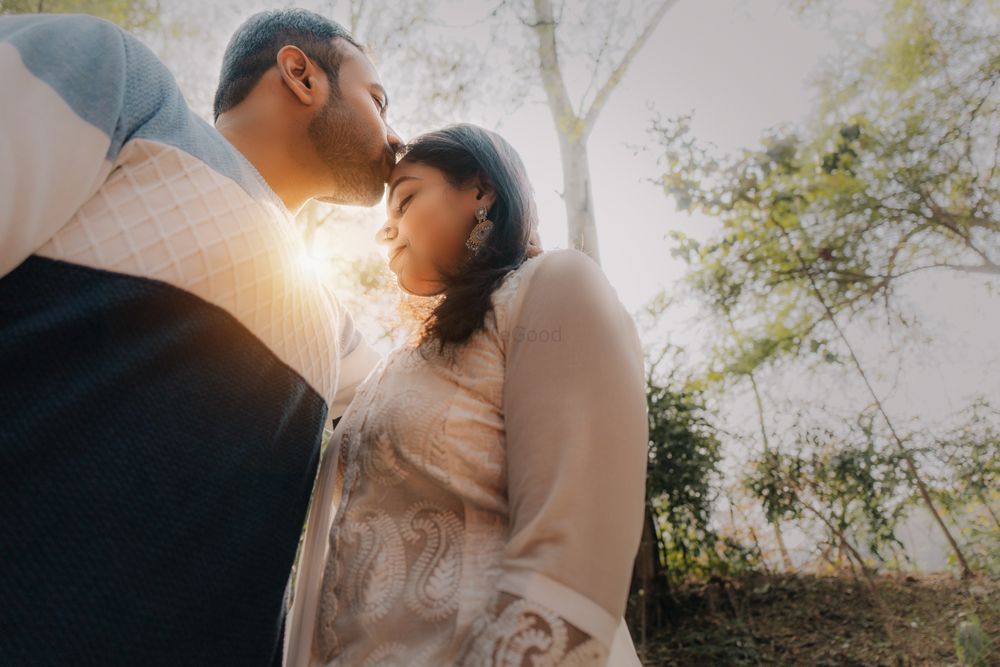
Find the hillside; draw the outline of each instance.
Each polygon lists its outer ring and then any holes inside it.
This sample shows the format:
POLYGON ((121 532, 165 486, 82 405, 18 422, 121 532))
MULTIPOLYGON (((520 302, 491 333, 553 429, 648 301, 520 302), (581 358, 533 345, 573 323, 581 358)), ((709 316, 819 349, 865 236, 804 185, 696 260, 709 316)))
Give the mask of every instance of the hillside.
POLYGON ((981 664, 1000 665, 1000 582, 982 578, 966 584, 944 573, 918 576, 880 574, 875 581, 882 608, 875 602, 867 582, 850 576, 764 575, 738 579, 717 579, 707 584, 691 584, 673 593, 678 605, 671 623, 644 646, 637 642, 646 665, 807 665, 812 667, 960 665, 955 650, 956 627, 974 612, 993 645, 993 655, 981 664))

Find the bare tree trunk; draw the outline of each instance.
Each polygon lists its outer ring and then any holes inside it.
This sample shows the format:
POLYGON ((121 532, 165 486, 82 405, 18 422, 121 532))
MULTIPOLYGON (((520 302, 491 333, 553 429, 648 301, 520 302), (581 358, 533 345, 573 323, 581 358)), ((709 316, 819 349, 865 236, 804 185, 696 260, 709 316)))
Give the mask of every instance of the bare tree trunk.
POLYGON ((532 27, 537 36, 540 74, 553 122, 559 138, 564 185, 563 197, 565 202, 570 246, 585 251, 599 263, 599 249, 597 241, 590 186, 589 164, 586 147, 589 131, 583 119, 578 116, 573 107, 563 76, 558 54, 556 32, 557 25, 551 0, 534 0, 535 17, 532 27))
POLYGON ((603 83, 587 109, 577 112, 570 99, 559 60, 556 35, 557 24, 551 0, 533 0, 534 15, 529 27, 534 31, 538 41, 539 72, 555 127, 559 137, 564 181, 563 196, 566 208, 569 239, 571 246, 585 252, 600 264, 600 254, 593 205, 587 145, 590 133, 605 104, 624 76, 634 58, 648 40, 667 12, 679 0, 663 0, 650 17, 642 32, 638 35, 603 83))
POLYGON ((663 624, 662 609, 669 590, 666 574, 660 560, 659 538, 655 526, 652 508, 647 501, 645 507, 642 534, 638 553, 634 565, 630 599, 634 599, 634 606, 627 611, 629 626, 639 633, 638 641, 640 650, 644 651, 651 630, 655 631, 663 624))
POLYGON ((594 213, 588 152, 585 139, 577 140, 560 133, 560 141, 564 184, 563 197, 566 209, 569 242, 572 247, 585 252, 600 264, 600 256, 595 217, 594 213))

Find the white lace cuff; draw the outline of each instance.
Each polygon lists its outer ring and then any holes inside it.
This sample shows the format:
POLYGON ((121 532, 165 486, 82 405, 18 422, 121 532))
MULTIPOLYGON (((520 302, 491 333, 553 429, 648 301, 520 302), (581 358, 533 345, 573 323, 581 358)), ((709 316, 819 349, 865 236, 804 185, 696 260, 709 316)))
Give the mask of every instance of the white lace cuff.
POLYGON ((529 598, 544 605, 606 647, 610 646, 619 622, 605 609, 590 599, 571 588, 535 571, 507 566, 497 585, 499 589, 515 596, 529 598))
POLYGON ((574 627, 558 614, 544 605, 529 599, 498 591, 486 613, 475 622, 457 663, 463 667, 606 667, 609 653, 608 647, 574 627))

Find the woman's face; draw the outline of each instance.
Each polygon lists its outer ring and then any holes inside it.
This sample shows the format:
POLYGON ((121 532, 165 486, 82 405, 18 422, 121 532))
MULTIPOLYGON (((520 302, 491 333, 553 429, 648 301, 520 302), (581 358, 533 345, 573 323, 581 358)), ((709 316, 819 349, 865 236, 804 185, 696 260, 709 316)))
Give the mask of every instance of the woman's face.
POLYGON ((409 163, 404 160, 395 166, 388 181, 387 221, 376 233, 377 242, 387 247, 389 266, 403 290, 417 295, 428 296, 440 293, 444 288, 444 276, 457 270, 468 253, 465 244, 476 222, 475 211, 480 206, 491 207, 495 197, 491 189, 476 181, 461 187, 453 186, 439 169, 418 163, 409 163))

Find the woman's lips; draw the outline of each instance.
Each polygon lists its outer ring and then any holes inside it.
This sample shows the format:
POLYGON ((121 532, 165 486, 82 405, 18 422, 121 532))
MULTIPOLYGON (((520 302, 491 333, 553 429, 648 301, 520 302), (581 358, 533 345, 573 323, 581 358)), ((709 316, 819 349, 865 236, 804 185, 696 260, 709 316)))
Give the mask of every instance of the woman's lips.
POLYGON ((389 255, 388 263, 391 269, 394 262, 402 253, 405 249, 406 246, 402 245, 390 250, 389 255))

